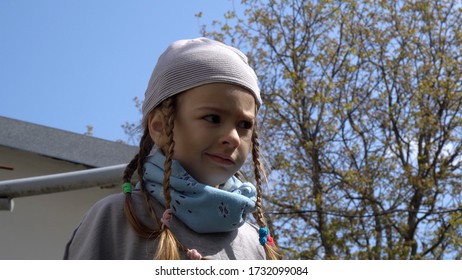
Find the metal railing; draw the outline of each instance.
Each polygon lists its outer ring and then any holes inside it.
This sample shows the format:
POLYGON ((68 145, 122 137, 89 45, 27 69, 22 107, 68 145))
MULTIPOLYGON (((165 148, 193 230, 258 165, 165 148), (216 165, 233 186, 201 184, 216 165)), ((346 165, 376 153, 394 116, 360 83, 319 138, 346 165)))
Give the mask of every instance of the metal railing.
POLYGON ((0 181, 0 210, 13 211, 13 198, 46 194, 96 187, 107 188, 117 186, 122 183, 122 174, 127 164, 121 164, 107 167, 95 168, 86 170, 47 175, 17 179, 0 181))

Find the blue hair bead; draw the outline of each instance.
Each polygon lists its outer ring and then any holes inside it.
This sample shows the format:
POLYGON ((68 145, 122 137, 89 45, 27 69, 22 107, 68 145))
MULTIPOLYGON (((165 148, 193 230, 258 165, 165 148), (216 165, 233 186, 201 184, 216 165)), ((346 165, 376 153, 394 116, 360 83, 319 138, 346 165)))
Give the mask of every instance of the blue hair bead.
POLYGON ((266 237, 268 234, 268 229, 265 227, 261 228, 259 230, 259 237, 266 237))
POLYGON ((259 241, 262 246, 264 246, 267 242, 268 229, 265 227, 261 228, 260 228, 258 232, 259 234, 259 241))
POLYGON ((264 237, 260 237, 259 240, 260 244, 263 246, 267 243, 267 239, 266 236, 264 237))

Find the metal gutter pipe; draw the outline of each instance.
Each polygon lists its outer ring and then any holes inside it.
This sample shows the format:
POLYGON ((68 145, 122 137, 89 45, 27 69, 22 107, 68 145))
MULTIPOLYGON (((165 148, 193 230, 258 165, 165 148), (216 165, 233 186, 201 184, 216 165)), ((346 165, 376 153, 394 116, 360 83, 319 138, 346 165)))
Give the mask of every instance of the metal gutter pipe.
POLYGON ((13 211, 13 198, 46 194, 96 187, 106 188, 120 185, 122 182, 122 177, 126 164, 122 164, 106 167, 96 168, 85 170, 33 177, 9 180, 0 181, 0 210, 4 210, 13 211))

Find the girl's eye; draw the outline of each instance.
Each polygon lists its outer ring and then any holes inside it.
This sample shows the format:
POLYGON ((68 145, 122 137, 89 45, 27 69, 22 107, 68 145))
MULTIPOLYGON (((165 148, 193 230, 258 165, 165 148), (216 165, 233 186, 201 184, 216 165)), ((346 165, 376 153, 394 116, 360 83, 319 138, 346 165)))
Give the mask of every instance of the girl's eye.
POLYGON ((249 121, 242 121, 239 123, 239 127, 243 129, 252 129, 253 125, 253 123, 249 121))
POLYGON ((203 119, 209 122, 214 123, 220 123, 220 117, 217 115, 208 115, 203 118, 203 119))

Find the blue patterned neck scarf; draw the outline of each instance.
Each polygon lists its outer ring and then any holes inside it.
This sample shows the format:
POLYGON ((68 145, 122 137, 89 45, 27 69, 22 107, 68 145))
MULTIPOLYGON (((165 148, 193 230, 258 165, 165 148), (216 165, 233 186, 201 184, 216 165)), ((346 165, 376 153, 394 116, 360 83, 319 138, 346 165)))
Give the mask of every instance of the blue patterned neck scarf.
MULTIPOLYGON (((243 183, 235 177, 230 178, 221 189, 199 183, 186 172, 179 162, 174 160, 172 163, 172 174, 170 180, 171 207, 174 215, 195 232, 200 233, 228 232, 238 228, 245 223, 246 215, 254 211, 256 198, 256 189, 251 183, 243 183)), ((145 170, 144 177, 145 186, 149 193, 157 200, 165 206, 165 202, 162 183, 164 175, 164 165, 165 157, 160 151, 156 151, 153 155, 149 156, 144 166, 145 170)))

